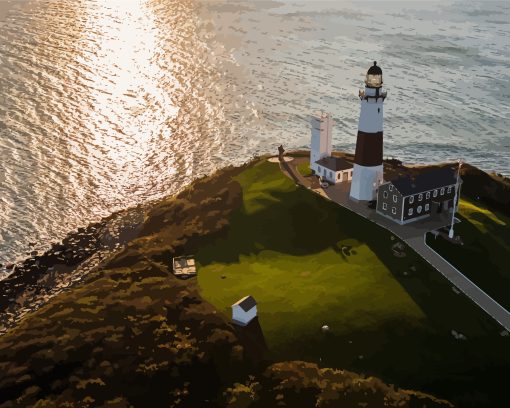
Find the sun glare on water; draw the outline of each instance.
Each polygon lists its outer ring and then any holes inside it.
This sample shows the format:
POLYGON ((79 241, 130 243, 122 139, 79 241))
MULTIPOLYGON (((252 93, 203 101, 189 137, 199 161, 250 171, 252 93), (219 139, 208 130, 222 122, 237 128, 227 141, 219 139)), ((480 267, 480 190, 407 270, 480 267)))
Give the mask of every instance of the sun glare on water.
MULTIPOLYGON (((93 138, 88 145, 97 147, 87 156, 90 161, 112 162, 116 167, 116 185, 119 191, 129 191, 134 171, 138 177, 145 172, 144 163, 154 146, 152 142, 171 137, 169 130, 165 128, 164 121, 176 115, 177 110, 172 104, 165 84, 171 79, 169 73, 163 70, 159 60, 165 56, 159 48, 157 28, 154 15, 145 0, 116 0, 89 2, 87 16, 83 31, 84 43, 87 47, 78 57, 84 66, 90 67, 83 78, 90 93, 82 101, 89 106, 84 110, 89 117, 82 122, 89 128, 87 134, 93 138)), ((103 171, 91 162, 90 168, 103 171)), ((131 188, 136 189, 140 187, 138 183, 131 188)), ((172 173, 172 167, 167 170, 172 173)))
POLYGON ((0 106, 0 151, 5 160, 0 163, 0 180, 5 188, 0 206, 0 223, 3 227, 0 237, 0 263, 24 256, 31 241, 40 243, 35 249, 42 252, 71 230, 115 212, 175 193, 198 175, 208 172, 222 161, 221 152, 226 122, 222 104, 215 102, 223 99, 223 93, 216 92, 218 75, 214 67, 208 64, 208 46, 200 36, 194 2, 162 2, 155 0, 58 0, 41 2, 27 2, 26 7, 15 8, 0 30, 0 87, 5 97, 0 106))

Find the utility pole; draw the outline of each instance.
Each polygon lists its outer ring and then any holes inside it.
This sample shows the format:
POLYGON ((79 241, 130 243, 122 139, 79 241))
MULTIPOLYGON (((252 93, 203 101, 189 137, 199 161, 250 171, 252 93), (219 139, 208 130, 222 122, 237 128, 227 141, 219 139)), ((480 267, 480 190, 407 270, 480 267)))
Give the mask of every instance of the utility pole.
POLYGON ((455 215, 458 203, 459 187, 460 175, 460 171, 462 164, 462 162, 459 158, 458 163, 457 179, 456 182, 454 200, 453 205, 451 226, 448 235, 450 239, 453 239, 454 235, 454 225, 455 215))

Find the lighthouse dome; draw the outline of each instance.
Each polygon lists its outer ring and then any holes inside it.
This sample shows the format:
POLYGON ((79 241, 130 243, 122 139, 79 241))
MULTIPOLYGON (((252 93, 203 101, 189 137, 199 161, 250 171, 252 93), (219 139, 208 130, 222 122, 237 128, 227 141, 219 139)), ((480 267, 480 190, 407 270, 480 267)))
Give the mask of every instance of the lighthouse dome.
POLYGON ((367 87, 372 88, 379 88, 381 87, 383 82, 382 77, 382 69, 378 66, 376 61, 374 61, 374 64, 368 70, 366 76, 366 80, 365 82, 367 87))

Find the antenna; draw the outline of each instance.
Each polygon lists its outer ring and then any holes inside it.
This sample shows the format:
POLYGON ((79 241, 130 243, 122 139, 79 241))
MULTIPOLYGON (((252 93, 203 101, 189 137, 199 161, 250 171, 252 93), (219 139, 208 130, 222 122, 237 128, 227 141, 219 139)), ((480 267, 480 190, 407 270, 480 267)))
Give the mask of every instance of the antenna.
POLYGON ((459 190, 460 184, 459 185, 460 177, 460 172, 462 164, 463 164, 462 159, 457 160, 458 164, 457 177, 456 179, 455 192, 453 203, 452 216, 451 226, 448 235, 450 239, 453 239, 454 235, 454 227, 455 215, 459 198, 460 198, 459 190))

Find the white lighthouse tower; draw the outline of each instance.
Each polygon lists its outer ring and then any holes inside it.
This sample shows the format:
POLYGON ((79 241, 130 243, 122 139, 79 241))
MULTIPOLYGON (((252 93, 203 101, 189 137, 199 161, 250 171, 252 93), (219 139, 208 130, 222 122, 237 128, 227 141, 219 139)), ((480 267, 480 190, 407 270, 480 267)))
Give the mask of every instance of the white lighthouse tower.
POLYGON ((361 102, 361 108, 358 129, 352 182, 350 193, 350 198, 357 201, 366 200, 374 200, 376 196, 376 190, 383 180, 383 104, 386 97, 386 93, 382 87, 383 82, 381 69, 375 61, 367 72, 364 91, 360 91, 359 95, 361 102))
POLYGON ((330 114, 321 113, 318 117, 312 115, 311 122, 311 140, 310 163, 310 167, 316 174, 318 171, 318 166, 316 162, 325 157, 331 156, 332 148, 332 128, 333 122, 330 114))

